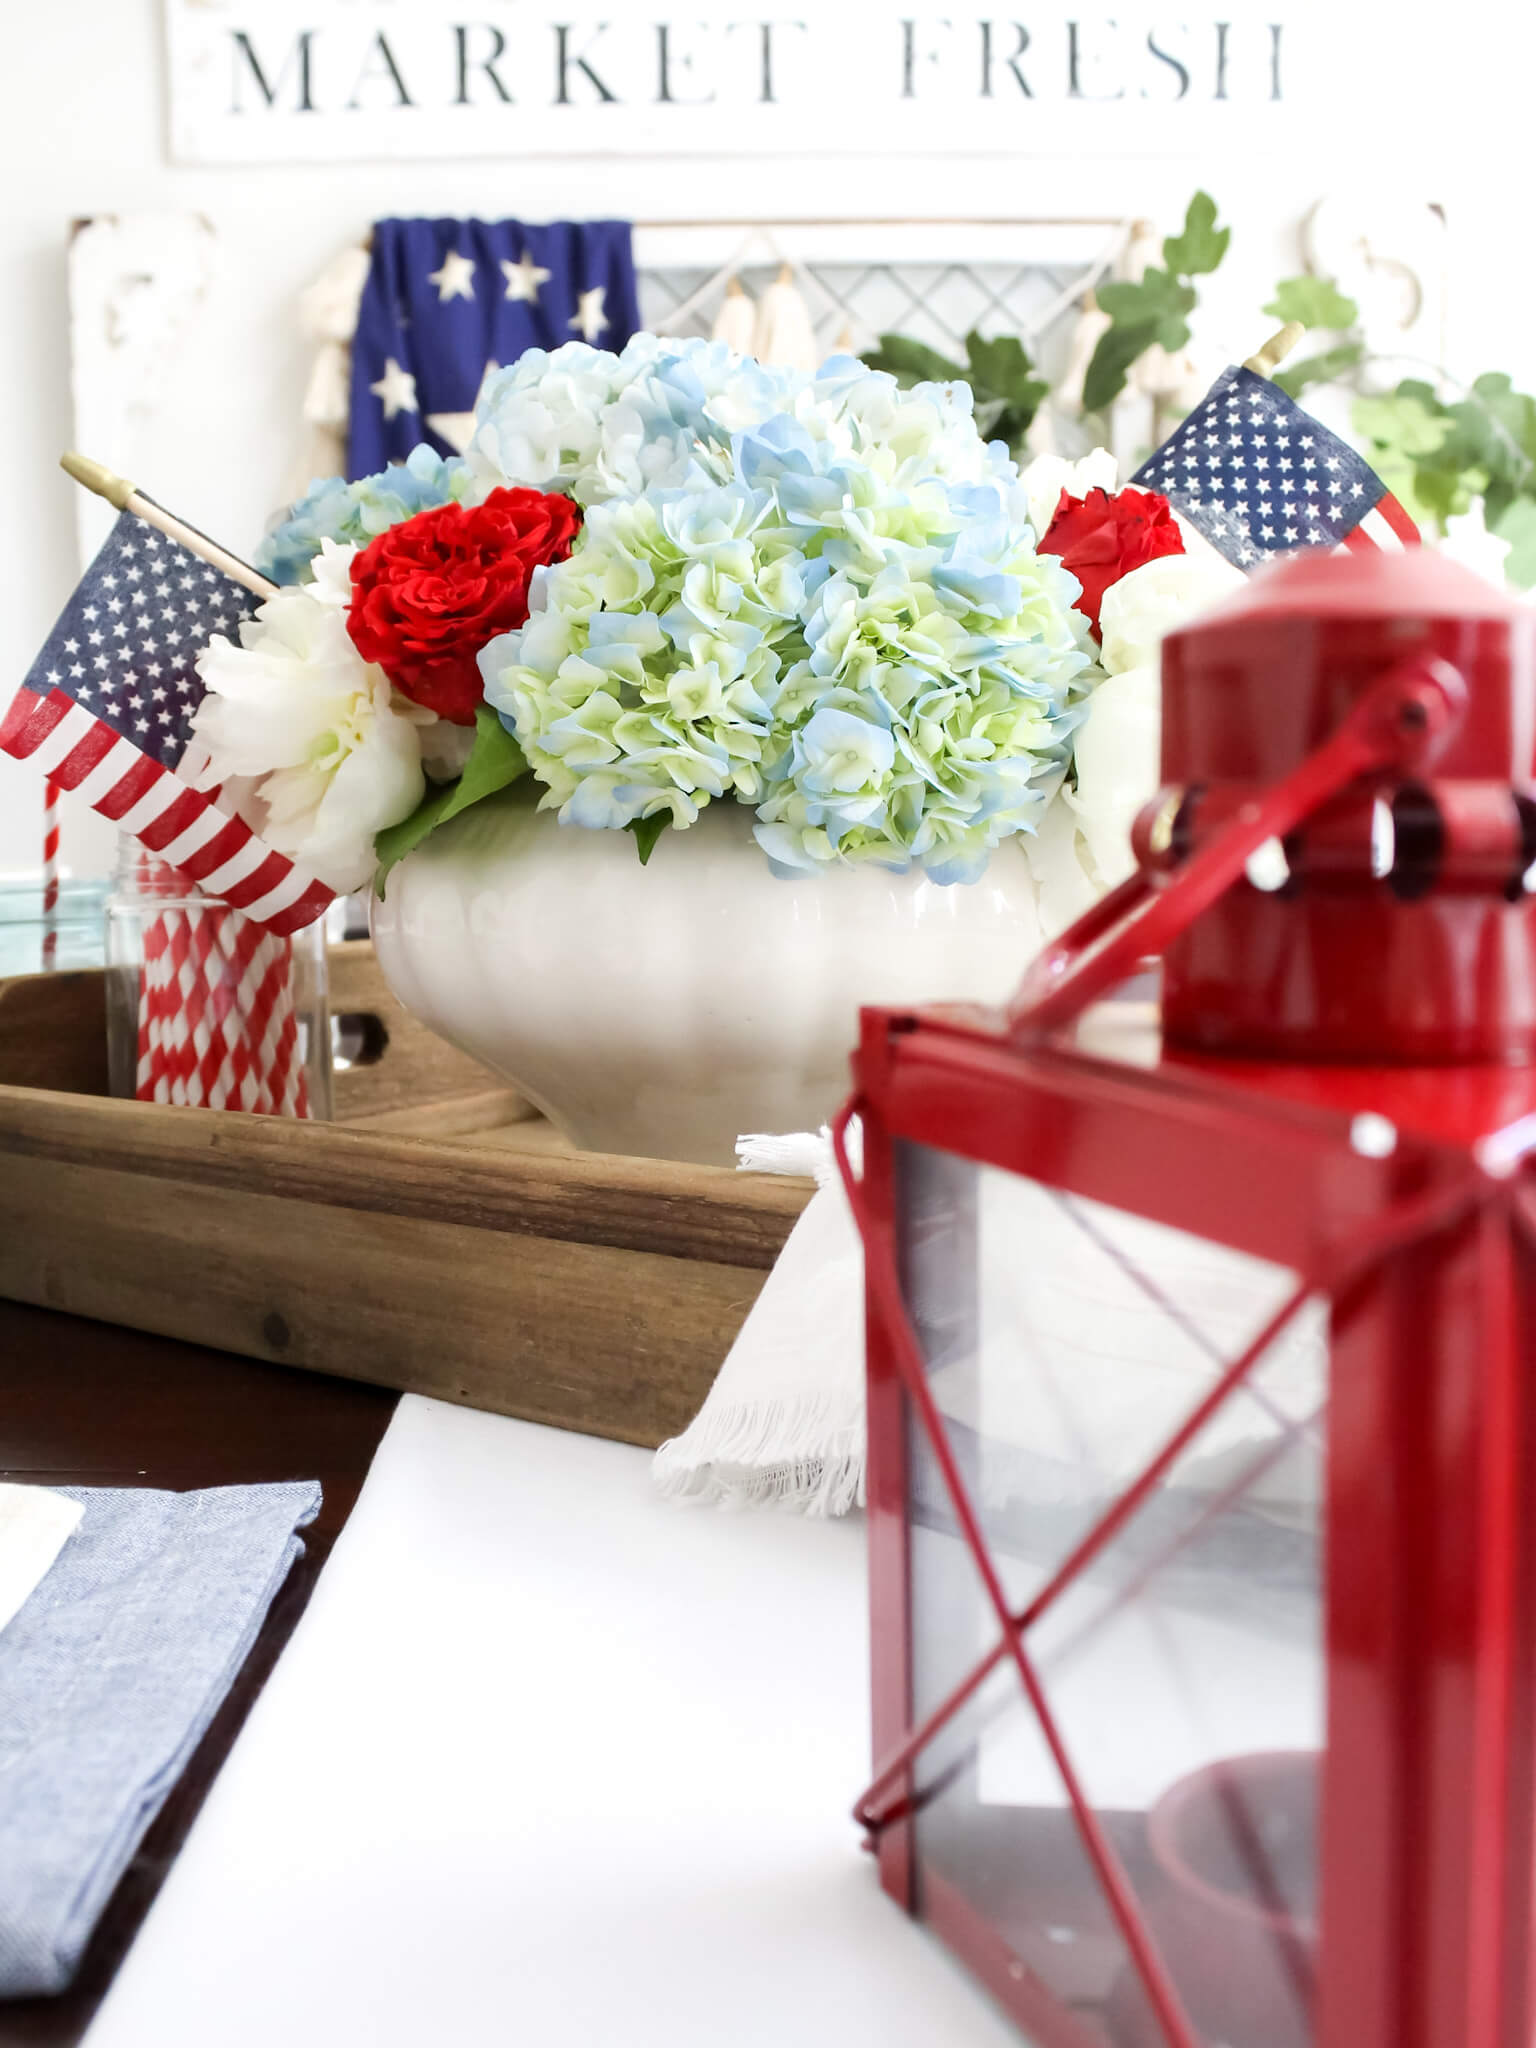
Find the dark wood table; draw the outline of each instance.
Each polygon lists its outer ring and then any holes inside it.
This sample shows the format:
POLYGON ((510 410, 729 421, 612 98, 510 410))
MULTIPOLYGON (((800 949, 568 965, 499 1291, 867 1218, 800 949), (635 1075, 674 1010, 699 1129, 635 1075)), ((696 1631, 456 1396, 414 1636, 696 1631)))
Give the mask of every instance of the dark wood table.
POLYGON ((89 1946, 73 1987, 55 1998, 0 2002, 0 2048, 64 2048, 79 2041, 140 1925, 238 1731, 305 1607, 319 1572, 353 1505, 398 1396, 392 1391, 249 1360, 66 1315, 0 1301, 0 1479, 41 1484, 186 1488, 316 1477, 323 1485, 324 1505, 234 1687, 133 1860, 89 1946))

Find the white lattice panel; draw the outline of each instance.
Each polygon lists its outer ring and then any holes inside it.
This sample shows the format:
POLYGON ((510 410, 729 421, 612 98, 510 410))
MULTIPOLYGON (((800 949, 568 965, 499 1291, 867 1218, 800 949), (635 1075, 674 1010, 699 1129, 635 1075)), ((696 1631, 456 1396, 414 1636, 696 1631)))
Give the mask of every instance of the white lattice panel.
POLYGON ((640 228, 635 235, 642 317, 647 328, 664 333, 709 334, 728 278, 735 275, 750 296, 759 297, 787 261, 807 304, 818 338, 827 349, 870 349, 882 333, 901 332, 963 361, 966 333, 1018 335, 1050 375, 1058 370, 1081 295, 1116 262, 1127 238, 1121 223, 1085 222, 805 223, 749 229, 716 226, 640 228))

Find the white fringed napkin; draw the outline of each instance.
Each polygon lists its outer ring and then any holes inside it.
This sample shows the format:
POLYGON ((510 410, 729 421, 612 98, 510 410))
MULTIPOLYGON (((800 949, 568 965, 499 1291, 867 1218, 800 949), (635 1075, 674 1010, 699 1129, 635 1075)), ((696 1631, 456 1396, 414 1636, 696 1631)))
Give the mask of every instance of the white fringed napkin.
MULTIPOLYGON (((1141 1468, 1285 1296, 1295 1276, 1144 1219, 1070 1200, 1022 1179, 997 1176, 976 1243, 992 1313, 981 1337, 984 1373, 934 1371, 941 1408, 986 1444, 981 1490, 993 1504, 1021 1489, 1039 1500, 1122 1483, 1141 1468), (1183 1318, 1163 1311, 1161 1298, 1183 1304, 1183 1318), (1152 1293, 1131 1276, 1149 1276, 1152 1293)), ((863 1503, 865 1490, 864 1294, 860 1242, 824 1129, 819 1133, 743 1137, 736 1148, 743 1169, 814 1176, 818 1183, 693 1424, 657 1452, 653 1474, 662 1494, 680 1501, 731 1507, 776 1505, 810 1515, 840 1515, 863 1503)), ((1323 1310, 1313 1303, 1272 1346, 1248 1391, 1235 1395, 1203 1431, 1198 1446, 1204 1477, 1186 1460, 1185 1482, 1212 1483, 1218 1466, 1240 1470, 1287 1419, 1299 1424, 1320 1406, 1327 1376, 1323 1310)), ((1313 1476, 1291 1458, 1254 1491, 1270 1510, 1305 1510, 1313 1476)))
POLYGON ((843 1515, 864 1500, 865 1426, 862 1256, 855 1227, 835 1164, 828 1130, 817 1133, 744 1136, 737 1144, 743 1170, 814 1176, 818 1189, 794 1227, 696 1419, 682 1435, 663 1444, 655 1457, 654 1478, 663 1495, 682 1501, 730 1507, 777 1505, 808 1515, 843 1515))

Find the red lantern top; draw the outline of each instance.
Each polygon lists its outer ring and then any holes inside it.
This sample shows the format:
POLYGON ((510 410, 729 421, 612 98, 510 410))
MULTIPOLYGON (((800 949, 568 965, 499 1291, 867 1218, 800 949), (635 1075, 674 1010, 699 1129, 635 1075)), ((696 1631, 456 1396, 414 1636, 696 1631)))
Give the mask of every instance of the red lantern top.
POLYGON ((1408 772, 1395 760, 1355 777, 1284 838, 1284 860, 1238 883, 1166 947, 1163 1027, 1169 1044, 1289 1060, 1383 1063, 1528 1062, 1536 1053, 1536 928, 1524 878, 1536 859, 1536 614, 1445 557, 1417 549, 1403 554, 1299 555, 1261 574, 1229 604, 1163 644, 1162 796, 1140 823, 1137 848, 1146 867, 1169 875, 1267 788, 1298 769, 1393 670, 1417 665, 1459 677, 1461 707, 1431 755, 1408 772))

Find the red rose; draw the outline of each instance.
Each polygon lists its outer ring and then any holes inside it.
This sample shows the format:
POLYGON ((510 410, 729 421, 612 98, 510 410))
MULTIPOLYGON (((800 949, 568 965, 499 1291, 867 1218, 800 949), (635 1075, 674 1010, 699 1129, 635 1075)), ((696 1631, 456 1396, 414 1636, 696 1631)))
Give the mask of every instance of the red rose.
POLYGON ((1063 492, 1049 527, 1039 544, 1039 552, 1057 555, 1083 588, 1076 607, 1089 619, 1095 639, 1100 636, 1100 610, 1106 590, 1132 570, 1163 556, 1185 552, 1183 539, 1165 496, 1131 487, 1113 495, 1097 487, 1080 499, 1063 492))
POLYGON ((450 503, 418 514, 378 535, 352 564, 353 596, 348 619, 350 636, 364 659, 378 664, 404 695, 457 724, 472 725, 484 690, 475 657, 495 636, 527 622, 529 581, 536 567, 568 557, 582 517, 569 497, 521 488, 500 488, 473 509, 450 503))

